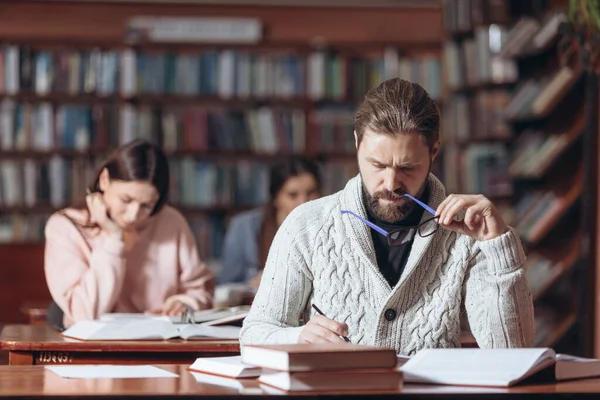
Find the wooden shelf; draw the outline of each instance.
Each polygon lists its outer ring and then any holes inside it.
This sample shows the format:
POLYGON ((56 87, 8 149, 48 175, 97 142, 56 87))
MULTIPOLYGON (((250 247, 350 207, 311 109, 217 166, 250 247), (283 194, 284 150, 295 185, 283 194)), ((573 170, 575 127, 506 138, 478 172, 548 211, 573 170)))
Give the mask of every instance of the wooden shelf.
POLYGON ((459 88, 452 88, 451 91, 454 94, 468 94, 486 90, 511 89, 519 82, 483 82, 477 84, 464 86, 459 88))
POLYGON ((500 143, 504 143, 509 144, 514 138, 510 136, 504 137, 498 137, 490 136, 488 137, 471 137, 467 139, 460 140, 454 141, 448 144, 459 146, 457 147, 467 147, 473 144, 479 144, 500 143))
POLYGON ((537 114, 533 114, 511 118, 508 118, 507 121, 514 124, 518 124, 534 122, 539 121, 547 117, 554 112, 556 107, 567 95, 571 90, 580 80, 583 75, 583 71, 580 67, 579 69, 574 69, 573 75, 569 81, 561 89, 558 93, 552 100, 546 108, 541 113, 537 114))
POLYGON ((567 190, 565 194, 561 196, 561 203, 553 214, 549 218, 543 227, 532 236, 529 229, 527 236, 523 239, 529 244, 534 245, 538 243, 547 236, 561 218, 571 207, 581 195, 583 190, 583 180, 582 176, 579 176, 572 185, 567 190))
MULTIPOLYGON (((281 161, 293 155, 301 155, 328 161, 356 161, 356 153, 336 152, 321 152, 313 153, 305 152, 299 153, 278 151, 277 153, 264 153, 247 150, 239 150, 241 151, 215 149, 209 150, 180 149, 176 150, 164 150, 168 157, 189 157, 206 159, 215 162, 226 161, 257 160, 269 162, 281 161)), ((56 156, 67 158, 90 158, 107 156, 111 150, 107 149, 87 150, 88 151, 74 150, 67 150, 57 149, 48 151, 34 150, 0 151, 0 159, 46 159, 56 156)))
POLYGON ((577 139, 581 137, 584 127, 584 122, 583 117, 577 119, 576 123, 564 134, 565 140, 564 146, 559 149, 555 152, 543 163, 539 169, 532 173, 518 173, 513 175, 513 178, 518 179, 539 179, 545 176, 548 172, 555 164, 559 157, 564 154, 567 150, 577 139))
POLYGON ((89 158, 101 155, 105 155, 110 151, 105 149, 91 150, 84 151, 80 150, 72 150, 57 149, 48 151, 36 150, 16 150, 14 151, 0 150, 0 159, 26 159, 30 158, 37 159, 47 159, 56 156, 67 158, 89 158))
POLYGON ((59 104, 84 104, 129 103, 140 105, 181 106, 187 105, 214 106, 226 108, 247 108, 263 106, 269 106, 281 108, 308 108, 324 106, 336 106, 345 105, 351 107, 358 105, 361 99, 351 99, 353 98, 335 99, 326 98, 314 100, 304 97, 289 97, 283 98, 273 97, 225 98, 214 95, 192 95, 162 94, 138 94, 131 96, 125 96, 114 94, 105 96, 96 94, 72 94, 61 92, 54 92, 46 94, 41 94, 30 92, 22 92, 15 94, 0 94, 0 98, 13 100, 19 102, 29 102, 36 103, 47 102, 59 104))

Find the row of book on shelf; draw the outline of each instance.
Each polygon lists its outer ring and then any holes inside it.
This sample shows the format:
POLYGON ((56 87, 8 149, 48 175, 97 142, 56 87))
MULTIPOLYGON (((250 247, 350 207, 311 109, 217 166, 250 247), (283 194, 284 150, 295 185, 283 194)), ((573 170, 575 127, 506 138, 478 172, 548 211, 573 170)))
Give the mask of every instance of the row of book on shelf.
POLYGON ((454 190, 462 190, 474 193, 478 192, 501 196, 510 194, 509 190, 492 189, 492 185, 499 185, 499 182, 510 182, 514 179, 541 179, 570 148, 576 144, 581 137, 584 126, 582 118, 575 118, 573 124, 567 127, 555 126, 542 129, 533 127, 525 130, 513 141, 501 140, 495 143, 491 140, 486 143, 477 143, 466 146, 470 141, 464 137, 462 141, 447 143, 444 151, 447 185, 454 190), (484 169, 474 168, 483 163, 496 171, 492 173, 484 169), (454 171, 462 171, 459 175, 454 171), (499 181, 498 176, 503 176, 499 181))
MULTIPOLYGON (((0 106, 0 151, 29 150, 46 151, 56 149, 86 150, 120 145, 138 137, 153 139, 161 138, 166 150, 190 149, 199 151, 216 150, 241 150, 268 153, 283 151, 304 152, 309 141, 318 151, 354 151, 353 134, 353 109, 349 107, 320 107, 310 112, 307 119, 304 110, 265 106, 252 109, 234 109, 221 107, 189 106, 159 106, 123 104, 101 105, 63 104, 56 107, 46 101, 35 104, 5 99, 0 106)), ((532 85, 528 82, 518 89, 509 103, 506 91, 483 92, 473 97, 458 95, 453 97, 444 110, 444 134, 453 140, 466 143, 470 140, 491 138, 506 139, 512 135, 508 120, 512 109, 527 110, 524 101, 538 113, 545 112, 577 77, 578 73, 565 66, 556 75, 561 84, 544 84, 544 80, 532 85), (539 95, 543 95, 543 103, 536 103, 539 95), (535 105, 544 103, 540 109, 535 105)))
MULTIPOLYGON (((189 157, 171 157, 170 162, 171 186, 169 196, 171 204, 180 208, 190 223, 205 258, 217 258, 227 219, 237 211, 266 204, 268 200, 268 186, 269 162, 242 160, 213 163, 199 160, 189 157), (196 215, 197 211, 205 215, 196 215)), ((0 161, 0 240, 6 242, 39 240, 43 238, 43 228, 47 215, 42 212, 72 205, 83 205, 86 188, 94 177, 94 173, 102 158, 67 158, 56 155, 46 159, 25 159, 21 160, 7 159, 0 161)), ((346 182, 358 172, 354 161, 348 162, 328 162, 321 165, 323 188, 323 195, 333 193, 343 188, 346 182)))
MULTIPOLYGON (((231 207, 236 206, 247 207, 263 204, 268 201, 268 190, 270 162, 242 160, 218 162, 209 162, 186 156, 170 158, 170 202, 187 207, 231 207)), ((0 161, 0 207, 13 208, 34 208, 40 204, 58 208, 74 203, 83 205, 83 197, 102 159, 98 157, 94 158, 67 158, 56 155, 46 159, 37 160, 30 158, 22 160, 5 159, 0 161)), ((350 178, 358 172, 354 162, 325 162, 321 167, 323 178, 323 193, 329 194, 340 190, 350 178)))
POLYGON ((147 105, 135 106, 131 104, 107 105, 62 104, 56 107, 47 102, 36 103, 20 102, 5 99, 0 105, 0 151, 37 151, 70 150, 83 151, 113 148, 140 137, 161 143, 166 151, 187 150, 205 152, 210 150, 241 151, 260 153, 304 153, 309 145, 320 152, 354 152, 353 123, 353 110, 349 107, 325 107, 313 110, 307 120, 306 113, 301 109, 290 109, 264 106, 252 109, 235 109, 220 107, 188 106, 155 107, 147 105))
POLYGON ((441 94, 440 59, 432 53, 412 57, 401 56, 395 48, 382 49, 374 54, 346 54, 334 51, 316 50, 305 55, 292 48, 268 51, 228 49, 207 49, 195 51, 178 52, 154 50, 148 51, 130 48, 119 50, 107 50, 96 48, 85 51, 64 47, 52 49, 6 44, 0 54, 0 93, 13 94, 21 92, 31 92, 41 95, 57 92, 106 96, 117 94, 124 96, 149 95, 212 96, 222 98, 305 98, 313 100, 360 100, 368 89, 391 77, 400 76, 422 84, 432 96, 439 98, 441 94))
POLYGON ((541 22, 533 18, 524 17, 510 27, 499 24, 480 25, 474 28, 472 37, 468 36, 460 40, 448 40, 444 46, 444 64, 446 83, 451 90, 458 90, 470 87, 475 87, 492 83, 498 84, 515 83, 520 78, 516 59, 525 55, 538 53, 546 49, 554 43, 559 34, 559 28, 561 23, 567 20, 566 15, 561 12, 548 14, 541 22))
POLYGON ((514 90, 504 89, 498 89, 479 91, 473 95, 457 93, 451 96, 449 100, 444 103, 444 133, 455 142, 466 143, 474 139, 507 139, 513 136, 511 123, 527 119, 538 119, 549 114, 552 110, 564 97, 572 86, 578 82, 581 75, 580 69, 565 66, 546 76, 526 80, 518 85, 514 90))

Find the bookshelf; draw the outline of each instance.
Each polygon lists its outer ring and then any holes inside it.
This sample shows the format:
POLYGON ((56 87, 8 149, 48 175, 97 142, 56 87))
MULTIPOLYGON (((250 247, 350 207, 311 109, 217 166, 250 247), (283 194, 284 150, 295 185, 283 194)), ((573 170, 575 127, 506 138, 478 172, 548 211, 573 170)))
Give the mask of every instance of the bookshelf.
POLYGON ((585 190, 584 178, 588 167, 582 160, 584 148, 582 139, 585 128, 583 70, 578 62, 563 65, 559 61, 557 47, 560 23, 568 21, 563 8, 538 13, 535 19, 521 19, 512 26, 509 37, 530 36, 529 40, 507 42, 506 52, 518 62, 521 82, 514 92, 507 110, 507 116, 517 135, 513 148, 513 156, 509 172, 516 185, 515 205, 517 222, 516 227, 528 251, 527 272, 534 290, 536 309, 536 345, 554 347, 561 351, 583 354, 585 350, 573 337, 590 336, 583 328, 579 309, 583 307, 578 297, 585 289, 581 284, 581 270, 587 268, 584 255, 581 199, 585 190), (525 23, 536 21, 537 30, 532 35, 525 23))
MULTIPOLYGON (((49 49, 44 46, 7 44, 0 55, 3 77, 0 81, 0 112, 2 164, 2 190, 0 210, 6 212, 20 208, 30 211, 55 208, 82 202, 82 194, 96 167, 110 149, 140 137, 159 143, 171 157, 172 181, 171 203, 182 210, 200 208, 205 210, 257 206, 266 202, 268 165, 273 161, 289 154, 306 154, 323 160, 326 194, 340 190, 346 180, 356 173, 352 131, 354 106, 366 91, 388 77, 401 76, 420 82, 434 95, 440 92, 439 59, 434 55, 404 57, 392 43, 361 58, 359 53, 340 55, 334 47, 313 50, 303 55, 294 54, 295 48, 274 55, 261 52, 241 55, 235 47, 175 53, 167 50, 138 52, 126 47, 118 51, 97 49, 49 49)), ((203 254, 207 258, 218 258, 219 250, 217 244, 203 254)), ((35 234, 25 240, 40 240, 35 234)), ((22 232, 41 232, 40 228, 22 232)))
MULTIPOLYGON (((108 6, 85 2, 24 1, 4 9, 0 17, 0 186, 0 247, 15 266, 21 256, 14 250, 20 247, 43 255, 43 227, 48 214, 69 204, 82 204, 86 187, 96 166, 112 148, 140 136, 160 143, 169 156, 172 176, 171 203, 185 214, 197 238, 201 255, 206 260, 218 258, 227 222, 232 215, 266 202, 268 165, 291 154, 304 154, 319 160, 323 166, 324 192, 328 194, 342 188, 348 178, 357 173, 352 132, 353 110, 365 91, 388 77, 401 76, 420 83, 439 99, 442 89, 440 77, 441 10, 436 6, 410 7, 307 7, 297 6, 114 4, 108 6), (132 43, 125 40, 124 28, 132 17, 139 15, 245 17, 258 18, 264 26, 263 39, 257 44, 132 43), (419 33, 418 26, 433 27, 419 33)), ((0 312, 0 321, 18 321, 20 317, 11 311, 0 312)), ((18 277, 21 281, 6 290, 17 295, 26 277, 18 277)), ((35 280, 43 280, 43 266, 39 264, 35 280)), ((39 297, 49 298, 44 290, 39 297)))
POLYGON ((582 161, 583 151, 582 138, 585 131, 583 70, 577 62, 566 65, 560 64, 557 49, 560 23, 567 21, 565 2, 500 2, 471 0, 469 7, 457 0, 444 2, 447 41, 444 46, 444 64, 449 83, 443 104, 454 103, 454 107, 447 108, 445 138, 451 145, 445 149, 444 158, 447 185, 454 191, 483 193, 492 198, 503 192, 507 201, 500 204, 504 216, 519 232, 528 256, 526 268, 534 299, 536 315, 536 346, 554 347, 561 351, 582 354, 585 350, 574 339, 589 336, 583 329, 581 316, 587 313, 578 298, 585 289, 580 281, 581 270, 587 268, 583 257, 581 200, 587 186, 584 182, 587 165, 582 161), (499 7, 501 3, 506 7, 502 12, 490 13, 490 7, 499 7))
POLYGON ((494 202, 509 223, 513 222, 513 212, 511 204, 513 196, 513 185, 508 172, 510 161, 510 146, 514 137, 513 128, 508 121, 504 111, 510 101, 512 91, 518 83, 518 67, 515 61, 501 56, 500 52, 507 35, 507 24, 512 20, 512 11, 508 2, 498 2, 483 0, 445 0, 443 4, 445 36, 443 55, 444 72, 446 84, 443 95, 442 154, 444 184, 449 193, 483 193, 494 202))

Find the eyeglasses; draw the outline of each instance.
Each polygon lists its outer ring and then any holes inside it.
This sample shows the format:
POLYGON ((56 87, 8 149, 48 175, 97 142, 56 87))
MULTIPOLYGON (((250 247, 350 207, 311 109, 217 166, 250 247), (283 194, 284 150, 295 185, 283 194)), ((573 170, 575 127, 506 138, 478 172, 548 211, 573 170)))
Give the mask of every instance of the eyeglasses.
POLYGON ((390 246, 397 246, 406 241, 408 235, 415 229, 422 238, 423 238, 433 235, 438 230, 439 226, 438 222, 439 216, 434 215, 436 214, 434 209, 409 194, 402 195, 409 198, 434 216, 426 220, 415 226, 408 226, 389 232, 382 228, 363 218, 351 211, 347 210, 341 210, 342 214, 348 214, 357 218, 379 233, 386 237, 390 246))

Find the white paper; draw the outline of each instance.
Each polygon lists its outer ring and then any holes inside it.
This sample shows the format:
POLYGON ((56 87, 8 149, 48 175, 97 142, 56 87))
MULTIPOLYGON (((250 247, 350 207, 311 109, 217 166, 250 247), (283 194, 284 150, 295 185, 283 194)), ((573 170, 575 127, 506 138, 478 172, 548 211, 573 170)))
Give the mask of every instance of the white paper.
POLYGON ((140 366, 86 365, 80 365, 78 366, 46 366, 45 368, 55 373, 64 378, 88 379, 107 378, 171 378, 178 377, 178 375, 153 366, 140 366))

